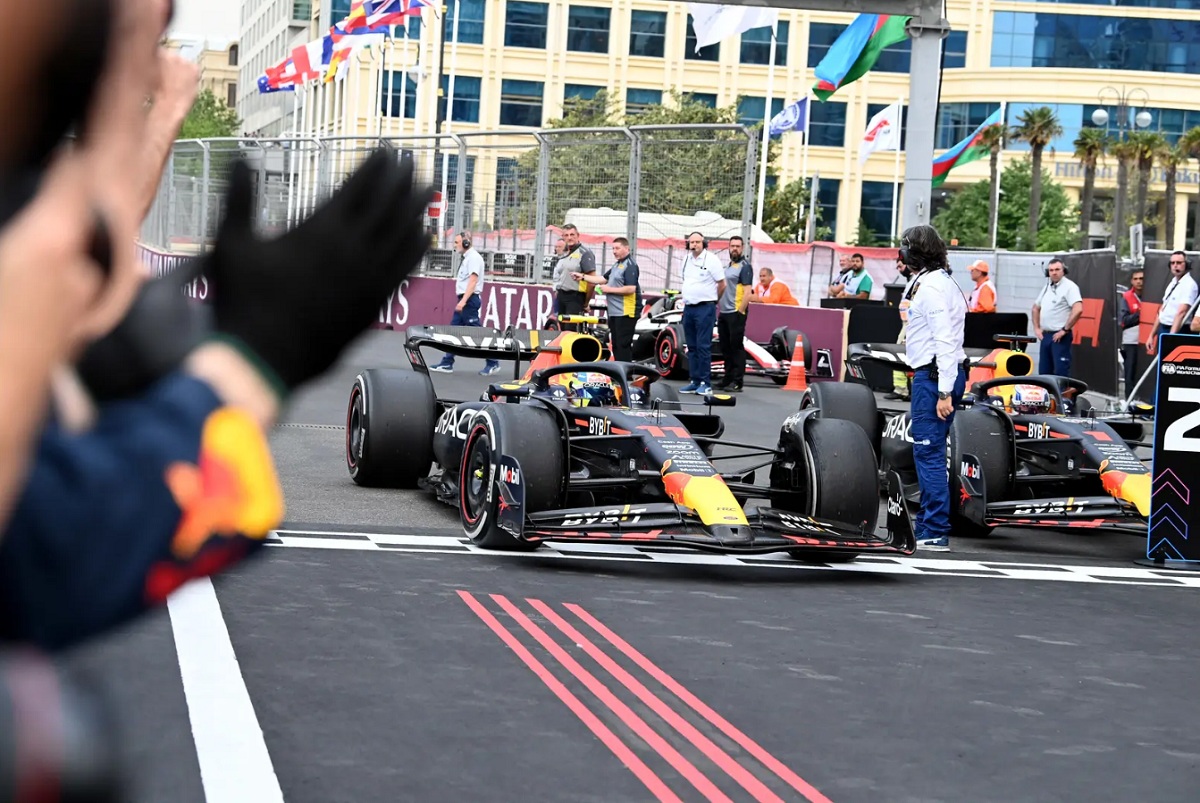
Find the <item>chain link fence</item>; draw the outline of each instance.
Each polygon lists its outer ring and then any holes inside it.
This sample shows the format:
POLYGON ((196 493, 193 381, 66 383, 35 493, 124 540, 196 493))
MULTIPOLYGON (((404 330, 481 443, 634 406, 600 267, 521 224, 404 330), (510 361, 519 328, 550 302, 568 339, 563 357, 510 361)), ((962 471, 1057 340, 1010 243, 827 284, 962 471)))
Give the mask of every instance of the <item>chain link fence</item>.
POLYGON ((493 277, 513 281, 548 281, 551 256, 563 224, 574 223, 604 270, 612 263, 611 239, 620 236, 630 239, 647 290, 676 285, 683 238, 694 229, 719 242, 735 234, 750 239, 756 172, 757 137, 740 125, 691 125, 683 126, 538 130, 385 137, 184 140, 176 143, 141 233, 143 245, 164 253, 195 254, 211 246, 222 218, 233 165, 241 159, 251 168, 259 230, 266 236, 283 233, 310 215, 377 147, 412 156, 419 181, 433 186, 440 198, 427 211, 426 224, 434 243, 420 271, 426 275, 449 275, 455 263, 451 244, 455 233, 469 230, 493 277))

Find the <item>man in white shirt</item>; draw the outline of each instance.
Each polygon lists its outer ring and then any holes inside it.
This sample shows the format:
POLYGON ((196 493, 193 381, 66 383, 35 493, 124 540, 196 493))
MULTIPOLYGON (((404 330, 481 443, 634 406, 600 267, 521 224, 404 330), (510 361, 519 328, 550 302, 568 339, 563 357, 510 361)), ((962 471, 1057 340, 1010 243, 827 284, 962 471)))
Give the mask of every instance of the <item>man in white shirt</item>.
POLYGON ((1082 315, 1083 309, 1082 297, 1078 286, 1066 276, 1067 270, 1062 260, 1055 258, 1048 263, 1046 275, 1048 280, 1032 307, 1032 317, 1035 336, 1041 341, 1038 373, 1070 377, 1072 361, 1072 328, 1082 315))
POLYGON ((1181 330, 1188 311, 1197 299, 1199 290, 1197 284, 1190 274, 1190 269, 1185 252, 1177 251, 1170 256, 1170 269, 1172 278, 1164 292, 1163 300, 1159 313, 1157 330, 1149 337, 1147 344, 1147 353, 1152 356, 1156 354, 1159 336, 1166 333, 1175 333, 1181 330))
POLYGON ((715 255, 708 251, 706 238, 700 232, 693 232, 687 238, 688 252, 683 261, 681 298, 684 305, 682 321, 687 348, 690 382, 679 392, 705 395, 711 393, 711 353, 718 299, 725 291, 724 267, 715 255))
POLYGON ((918 550, 949 551, 951 498, 946 456, 946 442, 956 409, 964 394, 967 375, 967 361, 963 345, 967 304, 965 296, 951 276, 945 243, 932 226, 921 225, 904 232, 900 254, 905 264, 919 272, 904 294, 908 301, 906 339, 906 358, 913 370, 911 411, 913 451, 921 495, 920 508, 913 523, 918 550))
MULTIPOLYGON (((472 248, 471 235, 465 232, 455 237, 454 247, 461 257, 455 283, 457 302, 451 322, 451 326, 462 326, 481 327, 480 315, 481 297, 484 281, 485 262, 479 252, 472 248)), ((431 371, 452 373, 454 369, 454 355, 446 353, 438 364, 430 367, 431 371)), ((487 376, 497 373, 500 369, 499 361, 488 359, 480 375, 487 376)))

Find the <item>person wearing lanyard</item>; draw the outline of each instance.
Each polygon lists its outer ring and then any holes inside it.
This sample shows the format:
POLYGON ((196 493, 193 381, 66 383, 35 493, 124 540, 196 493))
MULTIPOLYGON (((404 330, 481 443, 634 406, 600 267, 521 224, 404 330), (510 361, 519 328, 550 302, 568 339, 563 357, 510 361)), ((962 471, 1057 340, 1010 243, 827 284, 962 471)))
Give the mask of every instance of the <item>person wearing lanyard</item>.
POLYGON ((956 407, 961 403, 967 376, 967 361, 963 345, 967 302, 956 282, 952 279, 944 241, 932 226, 919 225, 904 232, 900 254, 905 264, 918 272, 904 295, 909 302, 906 336, 906 358, 915 371, 912 382, 911 429, 914 456, 921 495, 920 508, 914 520, 914 532, 918 549, 949 552, 950 518, 950 487, 946 456, 946 443, 956 407))
POLYGON ((724 269, 717 257, 707 250, 707 240, 700 232, 688 234, 688 254, 684 257, 681 297, 685 306, 682 321, 687 348, 690 382, 678 392, 705 395, 711 393, 711 354, 713 329, 716 323, 717 300, 725 291, 724 269))
POLYGON ((1170 267, 1172 278, 1165 291, 1159 314, 1157 331, 1147 340, 1147 352, 1151 357, 1156 355, 1159 336, 1168 333, 1175 333, 1181 330, 1188 311, 1198 298, 1198 286, 1190 274, 1190 270, 1185 253, 1177 250, 1170 256, 1170 267))
MULTIPOLYGON (((908 316, 908 310, 911 305, 911 301, 908 294, 917 278, 916 274, 909 266, 905 264, 902 257, 898 255, 896 262, 897 271, 906 282, 898 308, 899 313, 902 323, 902 327, 897 340, 898 345, 905 345, 908 316)), ((910 401, 907 372, 893 371, 893 392, 884 395, 886 400, 910 401)))
POLYGON ((1083 313, 1082 296, 1077 285, 1066 277, 1067 270, 1062 260, 1055 258, 1048 263, 1046 274, 1048 280, 1031 309, 1035 336, 1041 341, 1038 373, 1070 377, 1072 362, 1071 330, 1083 313))
MULTIPOLYGON (((481 327, 482 323, 480 318, 481 298, 484 282, 485 263, 478 251, 472 248, 471 233, 463 232, 455 237, 454 246, 461 258, 455 282, 455 291, 457 301, 450 325, 455 326, 481 327)), ((430 366, 430 370, 445 373, 453 373, 455 359, 452 354, 446 353, 438 364, 430 366)), ((479 374, 487 377, 496 373, 501 369, 498 360, 488 359, 479 374)))

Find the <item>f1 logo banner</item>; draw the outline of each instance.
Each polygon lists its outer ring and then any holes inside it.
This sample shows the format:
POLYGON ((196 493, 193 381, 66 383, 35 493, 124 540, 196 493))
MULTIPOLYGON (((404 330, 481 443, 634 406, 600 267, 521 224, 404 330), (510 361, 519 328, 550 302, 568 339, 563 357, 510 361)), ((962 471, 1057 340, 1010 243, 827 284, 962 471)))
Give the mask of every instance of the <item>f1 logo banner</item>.
POLYGON ((1200 463, 1195 458, 1200 452, 1200 335, 1161 335, 1154 440, 1152 493, 1147 546, 1147 558, 1200 563, 1200 505, 1192 505, 1193 489, 1200 489, 1200 463))

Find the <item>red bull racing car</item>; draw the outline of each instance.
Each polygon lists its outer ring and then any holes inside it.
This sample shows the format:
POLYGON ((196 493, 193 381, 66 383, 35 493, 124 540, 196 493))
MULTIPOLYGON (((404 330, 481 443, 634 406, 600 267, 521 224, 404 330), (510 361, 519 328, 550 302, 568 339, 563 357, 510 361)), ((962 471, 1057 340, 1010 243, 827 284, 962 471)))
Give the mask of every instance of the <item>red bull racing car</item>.
MULTIPOLYGON (((1061 376, 998 376, 973 383, 953 421, 947 445, 954 535, 985 535, 998 526, 1096 529, 1101 527, 1145 534, 1150 507, 1150 470, 1135 453, 1143 437, 1143 424, 1135 420, 1102 419, 1080 405, 1086 384, 1061 376)), ((801 409, 820 410, 819 416, 853 420, 874 439, 888 497, 888 527, 899 531, 911 527, 910 520, 919 502, 909 412, 883 414, 877 411, 874 394, 865 385, 820 383, 807 390, 801 409)))
POLYGON ((915 546, 911 535, 877 536, 879 482, 868 438, 856 425, 800 411, 783 422, 775 449, 723 441, 724 422, 711 408, 734 405, 733 397, 712 395, 685 403, 652 367, 612 361, 599 339, 585 333, 423 326, 408 329, 406 348, 413 370, 367 370, 357 377, 350 392, 345 457, 350 476, 361 486, 422 487, 457 509, 465 535, 478 547, 530 551, 549 541, 665 545, 731 553, 787 552, 799 558, 824 562, 849 560, 862 553, 912 554, 915 546), (425 347, 464 356, 516 361, 513 380, 491 384, 478 400, 448 400, 435 395, 422 352, 425 347), (523 359, 532 360, 526 372, 519 371, 523 359), (722 471, 733 459, 744 465, 722 471), (755 482, 760 471, 768 481, 755 482))

